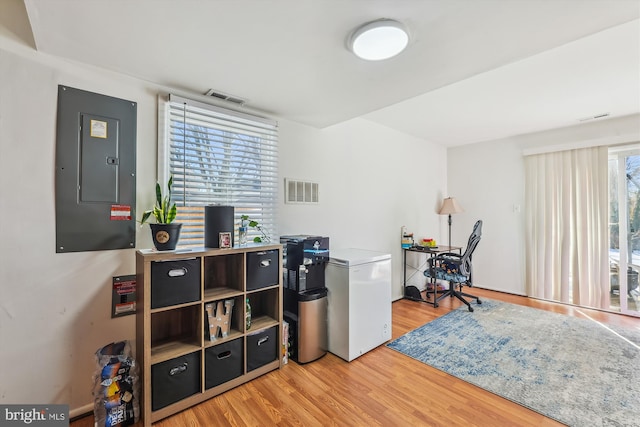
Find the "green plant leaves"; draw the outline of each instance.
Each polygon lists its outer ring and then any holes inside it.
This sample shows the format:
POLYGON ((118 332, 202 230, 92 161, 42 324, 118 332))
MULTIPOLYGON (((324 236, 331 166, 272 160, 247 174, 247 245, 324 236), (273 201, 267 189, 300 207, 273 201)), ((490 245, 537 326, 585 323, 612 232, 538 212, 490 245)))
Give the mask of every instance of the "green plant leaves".
POLYGON ((260 232, 262 236, 257 236, 253 238, 253 242, 258 243, 271 241, 269 237, 265 231, 259 223, 259 222, 250 219, 248 215, 241 215, 242 226, 247 226, 254 228, 260 232), (249 222, 246 225, 245 222, 249 222))
POLYGON ((167 194, 163 199, 162 189, 159 183, 157 182, 155 187, 156 199, 155 206, 150 210, 144 211, 140 223, 143 224, 149 219, 152 213, 158 223, 168 224, 174 221, 177 215, 177 207, 175 203, 171 204, 171 190, 173 182, 173 176, 171 175, 167 184, 167 194))

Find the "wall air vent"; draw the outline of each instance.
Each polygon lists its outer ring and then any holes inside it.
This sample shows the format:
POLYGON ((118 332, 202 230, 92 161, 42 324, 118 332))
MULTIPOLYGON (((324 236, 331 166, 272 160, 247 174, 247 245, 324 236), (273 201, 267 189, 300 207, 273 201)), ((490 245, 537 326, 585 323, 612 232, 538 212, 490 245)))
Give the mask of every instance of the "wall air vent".
POLYGON ((243 106, 248 100, 212 89, 209 89, 205 94, 206 96, 210 96, 218 99, 234 103, 243 106))
POLYGON ((590 116, 578 119, 581 122, 604 118, 609 116, 611 114, 608 112, 604 113, 602 113, 592 116, 590 116))
POLYGON ((285 203, 292 204, 319 204, 319 199, 318 195, 319 189, 319 184, 307 181, 295 180, 285 178, 285 203))

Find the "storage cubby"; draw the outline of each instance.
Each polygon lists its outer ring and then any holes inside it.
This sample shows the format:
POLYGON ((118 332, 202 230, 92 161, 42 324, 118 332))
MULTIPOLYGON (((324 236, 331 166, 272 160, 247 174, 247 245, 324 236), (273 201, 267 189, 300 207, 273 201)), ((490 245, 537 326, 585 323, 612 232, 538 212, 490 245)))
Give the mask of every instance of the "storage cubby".
POLYGON ((204 257, 204 283, 205 299, 219 299, 224 298, 227 293, 242 292, 244 288, 243 284, 244 268, 244 254, 240 253, 215 256, 208 256, 204 257))
POLYGON ((152 410, 158 410, 200 392, 202 373, 201 375, 200 351, 190 353, 151 366, 152 399, 151 400, 152 410))
POLYGON ((274 361, 278 359, 278 350, 279 346, 278 335, 278 331, 276 326, 251 332, 247 336, 247 356, 246 358, 247 372, 250 372, 274 361))
POLYGON ((137 351, 136 358, 140 367, 141 398, 140 403, 142 420, 146 426, 282 366, 278 352, 282 329, 282 246, 278 244, 249 244, 244 247, 221 249, 192 249, 162 252, 151 250, 136 251, 137 291, 136 336, 137 351), (247 297, 251 303, 252 319, 251 329, 247 330, 245 321, 247 297))
POLYGON ((270 288, 270 289, 255 291, 247 293, 247 297, 251 306, 252 315, 251 328, 248 332, 272 326, 279 322, 280 308, 280 304, 279 300, 280 292, 280 288, 270 288))
POLYGON ((205 325, 204 331, 205 347, 215 345, 225 341, 231 340, 243 335, 244 315, 244 299, 242 295, 221 300, 208 301, 204 303, 205 325), (217 317, 211 325, 208 319, 209 315, 208 305, 212 304, 212 314, 217 317), (231 313, 228 317, 228 326, 224 323, 227 319, 226 312, 228 308, 227 301, 232 301, 231 313), (218 310, 223 310, 222 314, 218 313, 218 310), (211 334, 216 334, 213 338, 211 334))
POLYGON ((200 299, 201 292, 200 283, 200 265, 201 263, 199 258, 192 258, 188 259, 182 259, 162 261, 156 261, 151 264, 151 308, 158 308, 196 301, 200 299))
POLYGON ((246 256, 247 263, 246 288, 247 291, 275 285, 280 283, 279 270, 279 266, 282 262, 279 256, 279 251, 275 250, 265 250, 249 253, 246 256))
POLYGON ((244 347, 244 341, 241 337, 236 339, 205 349, 205 389, 209 389, 241 376, 243 373, 244 347))
POLYGON ((200 336, 197 332, 201 323, 201 312, 199 303, 191 306, 186 306, 169 310, 156 311, 151 313, 151 335, 150 339, 151 351, 151 363, 157 363, 200 348, 201 344, 200 336))

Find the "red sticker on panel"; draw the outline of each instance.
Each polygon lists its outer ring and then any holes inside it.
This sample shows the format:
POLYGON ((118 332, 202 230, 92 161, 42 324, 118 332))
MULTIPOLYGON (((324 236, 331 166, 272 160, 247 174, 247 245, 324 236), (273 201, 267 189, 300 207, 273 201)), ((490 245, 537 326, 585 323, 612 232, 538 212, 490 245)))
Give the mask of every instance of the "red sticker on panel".
POLYGON ((110 220, 131 220, 131 207, 126 205, 112 205, 111 209, 110 220))

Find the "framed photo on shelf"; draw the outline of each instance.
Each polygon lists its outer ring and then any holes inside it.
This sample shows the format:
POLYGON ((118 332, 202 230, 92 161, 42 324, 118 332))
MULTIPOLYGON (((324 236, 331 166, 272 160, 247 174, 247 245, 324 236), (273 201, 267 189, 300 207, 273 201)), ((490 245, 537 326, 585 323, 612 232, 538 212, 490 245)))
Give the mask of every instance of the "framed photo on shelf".
POLYGON ((222 248, 230 248, 231 246, 231 233, 229 232, 220 232, 219 235, 219 247, 222 248))

